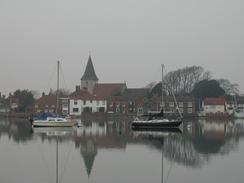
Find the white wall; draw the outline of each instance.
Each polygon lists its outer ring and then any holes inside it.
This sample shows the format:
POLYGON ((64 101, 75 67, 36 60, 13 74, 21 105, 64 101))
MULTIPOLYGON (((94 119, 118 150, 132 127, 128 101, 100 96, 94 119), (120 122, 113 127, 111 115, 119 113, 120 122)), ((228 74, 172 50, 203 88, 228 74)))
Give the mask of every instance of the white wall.
POLYGON ((204 112, 207 113, 212 113, 225 112, 225 106, 223 105, 204 105, 204 112))
POLYGON ((85 104, 84 105, 84 100, 79 99, 79 100, 70 99, 70 115, 81 115, 81 113, 85 110, 83 109, 87 107, 92 108, 92 112, 99 112, 99 108, 103 107, 106 113, 107 109, 107 101, 105 100, 95 100, 89 101, 91 100, 86 100, 85 104), (73 112, 74 107, 75 108, 78 108, 78 112, 73 112), (78 103, 76 104, 75 105, 75 100, 78 103))

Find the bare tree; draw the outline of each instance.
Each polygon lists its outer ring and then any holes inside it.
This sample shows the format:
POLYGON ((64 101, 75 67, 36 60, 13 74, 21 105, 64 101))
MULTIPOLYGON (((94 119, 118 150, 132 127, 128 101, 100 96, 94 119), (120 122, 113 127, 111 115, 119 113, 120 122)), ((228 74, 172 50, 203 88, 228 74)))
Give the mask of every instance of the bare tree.
POLYGON ((164 78, 163 85, 165 90, 168 94, 171 92, 175 93, 177 95, 190 93, 193 89, 195 84, 201 80, 206 79, 206 78, 209 79, 211 78, 210 72, 207 71, 207 72, 200 66, 190 66, 192 67, 187 67, 173 71, 170 72, 166 74, 164 78))

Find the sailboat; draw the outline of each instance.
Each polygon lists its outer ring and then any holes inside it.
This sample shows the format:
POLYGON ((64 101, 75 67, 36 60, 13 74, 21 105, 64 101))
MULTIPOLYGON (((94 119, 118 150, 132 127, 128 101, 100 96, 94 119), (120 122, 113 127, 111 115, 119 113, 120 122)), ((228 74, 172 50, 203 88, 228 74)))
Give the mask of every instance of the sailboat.
POLYGON ((36 118, 31 118, 30 121, 33 127, 71 127, 75 125, 77 123, 74 121, 69 117, 63 117, 56 115, 58 114, 59 98, 59 73, 60 63, 58 60, 57 65, 57 99, 56 110, 56 114, 44 113, 39 116, 36 118))
MULTIPOLYGON (((178 111, 180 116, 179 118, 175 119, 168 119, 164 117, 164 110, 163 105, 160 112, 152 112, 154 113, 149 112, 148 114, 142 116, 148 118, 145 120, 137 118, 132 122, 132 129, 163 129, 167 128, 168 129, 173 128, 177 128, 181 125, 182 121, 182 117, 180 112, 178 111)), ((163 103, 163 77, 164 65, 162 65, 162 105, 163 103)), ((176 104, 178 106, 174 95, 173 93, 174 100, 176 104)), ((177 106, 177 109, 179 108, 177 106)))

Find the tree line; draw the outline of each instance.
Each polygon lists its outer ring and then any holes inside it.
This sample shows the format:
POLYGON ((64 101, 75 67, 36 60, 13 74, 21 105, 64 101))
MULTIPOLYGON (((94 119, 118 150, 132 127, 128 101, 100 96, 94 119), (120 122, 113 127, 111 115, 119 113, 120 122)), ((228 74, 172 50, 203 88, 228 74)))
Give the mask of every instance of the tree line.
POLYGON ((213 79, 209 71, 205 71, 203 67, 199 66, 189 66, 191 67, 186 67, 172 71, 168 72, 164 77, 163 82, 156 84, 156 85, 152 83, 148 85, 151 89, 149 97, 156 94, 161 97, 162 89, 163 84, 163 90, 165 95, 172 95, 173 92, 176 95, 192 95, 197 98, 212 97, 217 97, 227 95, 239 95, 240 91, 239 90, 239 85, 235 83, 231 83, 228 79, 213 79))

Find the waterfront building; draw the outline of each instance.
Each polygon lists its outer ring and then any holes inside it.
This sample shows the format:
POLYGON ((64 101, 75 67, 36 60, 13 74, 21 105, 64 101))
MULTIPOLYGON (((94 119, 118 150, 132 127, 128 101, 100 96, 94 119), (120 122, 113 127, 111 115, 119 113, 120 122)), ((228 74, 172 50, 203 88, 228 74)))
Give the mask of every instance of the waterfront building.
POLYGON ((149 89, 145 88, 128 88, 124 90, 124 92, 119 95, 113 96, 110 97, 108 104, 108 113, 120 113, 124 114, 141 115, 144 113, 144 100, 147 95, 149 91, 149 89))
POLYGON ((123 91, 127 88, 125 83, 98 83, 98 78, 95 72, 95 70, 92 61, 91 56, 89 56, 85 71, 81 79, 81 84, 80 86, 76 86, 76 90, 69 96, 69 111, 70 115, 80 116, 83 112, 107 112, 107 107, 108 101, 110 97, 119 93, 123 93, 123 91))
POLYGON ((43 92, 41 97, 40 98, 36 100, 34 107, 33 112, 37 114, 38 113, 55 113, 58 111, 59 114, 66 115, 69 113, 69 97, 64 95, 61 95, 59 99, 59 105, 57 110, 57 95, 52 93, 50 93, 47 95, 43 92))
POLYGON ((229 115, 229 114, 226 110, 226 100, 223 98, 206 98, 203 100, 202 107, 201 116, 212 117, 228 117, 229 115))
POLYGON ((190 96, 176 96, 176 100, 177 104, 175 102, 174 98, 171 96, 164 96, 164 102, 162 105, 161 97, 155 96, 153 96, 153 97, 149 99, 146 105, 147 110, 150 111, 160 111, 161 107, 161 105, 164 109, 166 115, 178 115, 177 106, 175 105, 178 105, 179 111, 183 116, 184 117, 194 117, 197 115, 196 108, 196 103, 194 97, 190 96))

